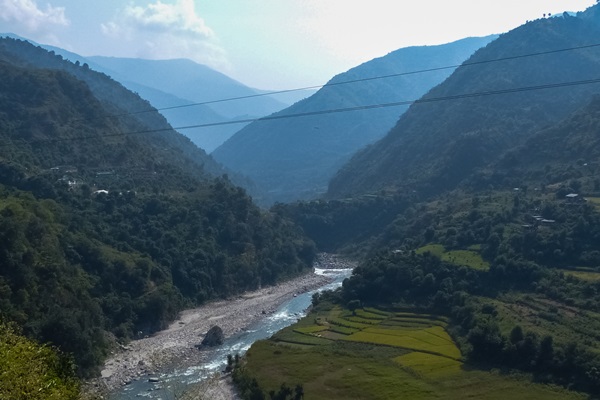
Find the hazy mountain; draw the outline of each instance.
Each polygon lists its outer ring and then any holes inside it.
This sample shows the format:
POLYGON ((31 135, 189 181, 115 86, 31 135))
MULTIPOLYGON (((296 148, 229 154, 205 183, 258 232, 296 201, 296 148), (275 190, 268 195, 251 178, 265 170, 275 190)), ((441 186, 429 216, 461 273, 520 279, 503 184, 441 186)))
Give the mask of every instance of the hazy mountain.
POLYGON ((232 169, 244 172, 265 190, 269 191, 269 201, 285 201, 314 198, 325 192, 327 183, 332 176, 358 149, 381 138, 394 124, 408 106, 403 106, 358 110, 350 112, 320 114, 324 111, 390 103, 416 99, 449 76, 453 68, 442 69, 416 74, 402 74, 416 71, 458 65, 478 49, 495 38, 491 36, 483 38, 469 38, 445 45, 404 48, 356 67, 333 78, 317 93, 276 114, 277 119, 289 115, 318 112, 318 115, 257 121, 243 129, 212 153, 215 158, 232 169))
POLYGON ((560 87, 553 87, 557 84, 597 79, 600 66, 600 51, 595 47, 556 53, 551 51, 599 43, 600 25, 596 16, 598 5, 574 17, 566 13, 563 17, 535 20, 504 34, 471 57, 467 63, 485 63, 469 66, 461 66, 443 83, 429 92, 419 103, 412 105, 386 137, 355 155, 330 182, 329 197, 339 197, 391 188, 434 194, 455 187, 476 170, 492 163, 506 151, 523 143, 542 128, 556 123, 589 101, 591 95, 600 91, 598 84, 585 83, 560 87), (551 53, 527 57, 514 56, 551 52, 551 53), (504 94, 488 95, 496 90, 504 94), (506 58, 497 62, 484 61, 506 58))
POLYGON ((232 123, 235 119, 226 118, 218 114, 207 105, 197 104, 189 100, 183 99, 156 89, 131 82, 122 82, 127 88, 137 93, 156 107, 159 111, 176 130, 186 136, 199 147, 209 153, 220 145, 246 124, 243 123, 232 123), (201 126, 206 124, 215 126, 201 126))
POLYGON ((93 70, 105 73, 150 102, 154 107, 162 109, 161 112, 173 127, 178 128, 198 146, 209 153, 248 123, 234 123, 239 119, 251 119, 269 114, 282 109, 312 94, 316 90, 295 90, 272 94, 268 91, 250 88, 206 66, 197 64, 190 60, 151 60, 102 57, 85 57, 58 47, 47 45, 40 45, 28 39, 9 33, 2 33, 0 37, 8 37, 27 41, 60 55, 65 59, 74 62, 86 63, 93 70), (238 97, 247 98, 231 101, 220 101, 238 97), (212 104, 197 104, 216 101, 212 104))
POLYGON ((160 110, 174 128, 184 127, 180 131, 200 147, 210 153, 248 123, 235 123, 236 120, 261 117, 280 110, 312 94, 314 90, 294 90, 287 92, 270 94, 270 91, 254 89, 246 86, 213 69, 186 59, 164 60, 151 60, 95 56, 86 58, 95 69, 106 73, 143 97, 160 110))
POLYGON ((206 102, 214 102, 207 105, 219 114, 229 118, 234 118, 242 116, 264 116, 280 110, 287 105, 267 96, 251 97, 261 94, 258 90, 250 88, 215 70, 187 59, 155 60, 93 56, 87 58, 97 64, 116 73, 115 79, 126 82, 131 82, 154 88, 197 103, 206 102), (222 100, 241 97, 250 97, 245 99, 226 101, 222 100))

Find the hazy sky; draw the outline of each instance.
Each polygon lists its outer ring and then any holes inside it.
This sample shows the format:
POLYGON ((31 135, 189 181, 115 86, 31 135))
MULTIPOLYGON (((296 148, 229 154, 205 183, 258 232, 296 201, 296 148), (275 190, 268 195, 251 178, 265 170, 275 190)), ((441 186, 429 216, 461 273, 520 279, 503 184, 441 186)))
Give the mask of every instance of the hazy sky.
POLYGON ((594 0, 378 0, 57 0, 0 0, 0 32, 11 32, 44 44, 52 44, 83 55, 106 55, 160 59, 171 58, 189 58, 223 72, 247 85, 263 89, 284 89, 323 84, 334 75, 369 60, 406 46, 445 43, 470 36, 481 36, 508 31, 531 19, 541 18, 543 14, 567 11, 581 11, 594 4, 594 0))

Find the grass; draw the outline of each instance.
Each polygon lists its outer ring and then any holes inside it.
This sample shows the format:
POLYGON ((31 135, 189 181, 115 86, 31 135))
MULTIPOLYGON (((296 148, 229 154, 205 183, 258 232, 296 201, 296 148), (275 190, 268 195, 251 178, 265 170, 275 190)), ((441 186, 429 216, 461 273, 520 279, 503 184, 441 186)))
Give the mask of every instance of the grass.
POLYGON ((489 263, 482 258, 479 252, 480 246, 472 246, 467 250, 453 250, 447 251, 443 245, 439 244, 429 244, 416 250, 416 254, 422 254, 428 252, 446 262, 459 266, 466 266, 478 270, 489 270, 489 263))
POLYGON ((453 250, 447 252, 442 255, 442 260, 458 266, 466 266, 478 270, 489 270, 490 262, 485 261, 478 252, 471 250, 453 250))
POLYGON ((439 258, 442 258, 442 256, 446 251, 444 246, 440 244, 429 244, 427 245, 422 247, 416 250, 417 255, 418 254, 423 254, 427 252, 428 252, 435 256, 439 258))
POLYGON ((568 276, 572 276, 578 279, 590 282, 596 282, 600 281, 600 272, 589 270, 578 270, 580 269, 572 270, 562 269, 561 271, 568 276))
POLYGON ((293 326, 277 333, 272 339, 256 342, 247 353, 247 368, 266 391, 278 389, 283 382, 292 387, 301 382, 307 399, 371 399, 376 400, 404 398, 411 399, 462 399, 467 398, 489 400, 514 398, 535 400, 582 399, 586 397, 555 387, 532 383, 525 379, 502 375, 498 373, 467 369, 460 360, 460 351, 441 324, 445 324, 444 319, 432 315, 407 312, 394 312, 372 309, 358 310, 364 316, 378 315, 378 319, 371 319, 369 324, 359 324, 348 310, 336 309, 313 312, 293 326), (297 341, 304 336, 310 341, 317 339, 312 345, 298 345, 297 341))
POLYGON ((590 203, 592 203, 596 208, 600 210, 600 197, 586 197, 585 199, 590 203))
POLYGON ((462 373, 462 362, 445 357, 441 357, 436 355, 418 352, 412 352, 395 358, 394 361, 416 373, 419 376, 433 378, 439 378, 462 373))

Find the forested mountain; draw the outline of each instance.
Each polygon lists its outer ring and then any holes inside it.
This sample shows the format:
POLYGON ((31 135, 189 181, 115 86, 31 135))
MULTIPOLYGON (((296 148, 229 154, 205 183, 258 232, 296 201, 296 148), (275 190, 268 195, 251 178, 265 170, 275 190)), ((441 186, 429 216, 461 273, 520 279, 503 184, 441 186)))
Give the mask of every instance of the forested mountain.
MULTIPOLYGON (((194 144, 209 153, 245 125, 242 123, 230 123, 238 119, 245 119, 263 116, 282 109, 307 96, 312 92, 295 92, 265 95, 265 91, 250 88, 206 66, 198 64, 190 60, 153 60, 95 56, 87 57, 54 46, 40 45, 44 49, 59 55, 69 61, 89 64, 90 69, 104 73, 150 102, 153 107, 161 109, 161 113, 174 128, 186 127, 179 132, 191 139, 194 144), (227 101, 228 98, 249 97, 251 98, 227 101), (207 124, 214 126, 197 127, 207 124), (210 104, 197 104, 208 101, 210 104)), ((10 33, 2 33, 0 36, 28 41, 37 46, 35 42, 10 33)))
POLYGON ((444 82, 432 90, 419 102, 412 105, 386 137, 357 154, 338 173, 330 183, 328 196, 341 197, 388 188, 425 194, 435 194, 456 187, 478 169, 494 163, 504 152, 524 143, 533 135, 545 127, 556 123, 588 102, 592 95, 600 91, 598 84, 584 81, 597 79, 600 62, 600 52, 597 46, 561 52, 552 51, 596 44, 600 39, 600 22, 595 15, 598 5, 574 17, 566 13, 559 17, 535 20, 501 36, 486 47, 478 51, 468 60, 469 66, 461 66, 444 82), (563 87, 560 84, 578 83, 563 87), (503 59, 496 62, 485 61, 503 59))
POLYGON ((267 202, 315 198, 325 192, 327 183, 334 174, 358 149, 381 138, 396 122, 407 106, 386 107, 377 109, 366 109, 340 113, 327 113, 326 111, 397 102, 416 99, 449 76, 453 68, 435 70, 419 74, 402 74, 416 71, 451 66, 460 64, 476 50, 495 38, 491 36, 483 38, 469 38, 445 45, 403 48, 377 59, 365 63, 333 78, 315 94, 272 116, 277 119, 256 121, 238 132, 214 152, 213 156, 225 165, 250 177, 268 194, 267 202), (315 112, 318 114, 294 118, 285 116, 315 112))
POLYGON ((311 265, 315 247, 290 221, 260 210, 243 190, 233 185, 226 177, 214 178, 210 158, 170 127, 158 112, 136 114, 131 112, 149 109, 149 104, 106 76, 81 65, 74 64, 23 41, 3 38, 0 42, 0 214, 0 319, 17 322, 27 336, 56 345, 62 350, 74 355, 80 375, 93 374, 114 336, 124 340, 162 328, 183 307, 197 304, 212 298, 227 296, 293 276, 311 265))
POLYGON ((600 192, 599 164, 600 152, 600 138, 597 134, 600 130, 600 97, 594 96, 590 102, 559 123, 535 133, 521 145, 507 152, 499 161, 487 168, 481 170, 470 179, 469 184, 475 188, 484 188, 490 185, 501 183, 507 187, 516 187, 527 185, 538 189, 549 185, 553 186, 562 185, 570 188, 571 192, 594 194, 600 192))

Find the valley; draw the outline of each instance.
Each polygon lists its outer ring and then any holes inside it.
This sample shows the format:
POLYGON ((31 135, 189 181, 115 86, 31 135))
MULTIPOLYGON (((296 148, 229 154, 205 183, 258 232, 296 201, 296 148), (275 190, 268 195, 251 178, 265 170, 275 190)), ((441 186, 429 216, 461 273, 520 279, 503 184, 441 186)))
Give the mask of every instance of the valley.
MULTIPOLYGON (((157 59, 79 55, 63 48, 36 44, 14 34, 0 39, 0 398, 14 400, 84 400, 146 398, 274 400, 329 399, 597 399, 600 386, 600 3, 581 12, 544 13, 499 35, 468 37, 443 44, 403 47, 336 74, 322 85, 278 91, 276 96, 244 84, 208 66, 185 58, 157 59), (199 345, 210 329, 216 331, 216 347, 199 345)), ((145 18, 169 10, 168 16, 209 44, 197 53, 234 72, 213 31, 194 15, 194 2, 184 0, 147 7, 124 5, 122 18, 139 19, 128 27, 149 29, 143 50, 165 19, 145 18)), ((102 26, 105 34, 118 29, 116 20, 102 26)), ((262 60, 256 75, 272 67, 262 60)), ((307 64, 298 63, 297 70, 309 75, 307 64)), ((174 50, 184 43, 169 35, 174 50)))

